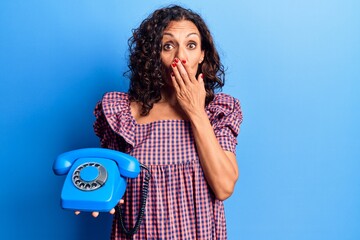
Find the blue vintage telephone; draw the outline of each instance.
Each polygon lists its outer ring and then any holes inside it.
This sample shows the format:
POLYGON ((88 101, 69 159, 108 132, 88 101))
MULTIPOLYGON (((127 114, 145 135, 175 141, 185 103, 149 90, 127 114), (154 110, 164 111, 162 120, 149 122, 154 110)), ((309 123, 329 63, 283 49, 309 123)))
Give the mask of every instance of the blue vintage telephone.
POLYGON ((137 232, 144 216, 150 178, 151 178, 150 170, 144 165, 140 164, 135 158, 127 154, 118 151, 102 148, 84 148, 63 153, 57 157, 53 165, 53 170, 56 175, 63 175, 68 174, 64 183, 61 195, 61 205, 64 209, 68 209, 84 211, 109 211, 114 207, 119 218, 119 225, 126 235, 131 236, 137 232), (124 194, 126 187, 126 178, 136 178, 140 172, 140 167, 146 170, 147 172, 143 181, 140 208, 136 222, 133 228, 129 229, 125 228, 121 207, 117 204, 124 194))
POLYGON ((56 175, 63 175, 68 174, 65 180, 61 195, 61 206, 65 209, 69 209, 85 211, 109 211, 115 207, 124 194, 126 187, 126 178, 136 178, 140 172, 140 164, 135 158, 127 154, 118 151, 102 148, 85 148, 62 153, 55 161, 53 165, 53 170, 56 175))

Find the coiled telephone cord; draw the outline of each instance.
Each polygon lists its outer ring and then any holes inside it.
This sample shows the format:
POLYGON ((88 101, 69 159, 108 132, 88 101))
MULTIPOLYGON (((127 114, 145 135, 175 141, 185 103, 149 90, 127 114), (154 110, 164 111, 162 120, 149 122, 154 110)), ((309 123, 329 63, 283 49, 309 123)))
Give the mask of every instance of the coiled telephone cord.
POLYGON ((116 207, 116 213, 119 220, 119 223, 122 230, 127 236, 131 236, 135 234, 138 230, 142 221, 144 215, 147 197, 148 197, 149 183, 151 176, 150 170, 145 165, 141 164, 140 165, 141 167, 147 171, 144 179, 141 194, 141 203, 139 213, 135 224, 133 228, 129 230, 125 227, 123 217, 122 210, 120 205, 119 203, 116 207))

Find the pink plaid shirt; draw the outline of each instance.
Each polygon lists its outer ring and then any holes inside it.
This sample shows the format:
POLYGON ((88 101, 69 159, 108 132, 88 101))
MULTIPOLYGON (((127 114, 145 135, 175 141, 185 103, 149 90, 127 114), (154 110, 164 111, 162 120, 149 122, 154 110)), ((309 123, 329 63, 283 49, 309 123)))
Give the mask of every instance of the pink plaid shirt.
MULTIPOLYGON (((223 202, 215 198, 205 179, 199 160, 190 123, 185 120, 162 120, 144 124, 137 124, 131 113, 129 99, 127 93, 111 92, 104 95, 102 101, 98 103, 94 111, 96 118, 94 125, 95 134, 100 138, 102 147, 123 151, 135 157, 142 163, 148 166, 152 175, 149 186, 149 194, 143 221, 138 232, 134 235, 132 239, 148 239, 161 240, 176 239, 180 240, 187 239, 226 239, 226 225, 223 202)), ((215 134, 222 148, 227 151, 235 152, 240 125, 242 121, 242 115, 239 100, 223 93, 215 95, 214 99, 206 108, 207 113, 215 134)), ((142 172, 138 178, 128 180, 128 186, 124 198, 125 202, 123 206, 126 224, 128 228, 134 226, 139 208, 141 191, 141 183, 146 173, 142 172)), ((127 239, 126 235, 120 230, 117 217, 114 217, 111 239, 127 239)))

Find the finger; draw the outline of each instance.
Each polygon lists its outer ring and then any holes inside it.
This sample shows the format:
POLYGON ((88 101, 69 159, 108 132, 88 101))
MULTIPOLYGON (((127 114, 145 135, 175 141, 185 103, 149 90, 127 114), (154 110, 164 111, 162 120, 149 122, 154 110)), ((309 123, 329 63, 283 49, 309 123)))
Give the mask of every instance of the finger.
MULTIPOLYGON (((108 212, 113 215, 114 213, 115 215, 116 210, 117 209, 113 208, 108 212)), ((121 199, 118 204, 121 204, 119 205, 124 204, 124 200, 122 199, 121 199)))
POLYGON ((202 86, 204 84, 204 80, 203 77, 204 79, 203 73, 200 73, 198 76, 197 80, 202 86))
POLYGON ((115 208, 114 208, 112 209, 111 209, 109 213, 113 215, 114 213, 115 215, 115 208))
POLYGON ((92 212, 92 216, 95 218, 99 216, 99 212, 92 212))
POLYGON ((188 79, 191 81, 197 80, 196 79, 195 74, 191 68, 190 66, 184 58, 183 60, 181 60, 182 65, 181 63, 181 65, 187 74, 188 79))
POLYGON ((177 92, 180 91, 180 87, 178 81, 177 81, 174 73, 172 71, 171 76, 171 78, 173 86, 177 92))
POLYGON ((73 212, 76 214, 74 215, 78 215, 82 212, 78 211, 73 212))
POLYGON ((184 63, 187 67, 188 64, 186 64, 186 60, 183 60, 183 62, 178 61, 176 64, 177 68, 177 69, 185 85, 191 84, 192 80, 190 77, 191 72, 190 68, 186 69, 185 68, 184 63))
POLYGON ((175 59, 173 63, 171 64, 173 73, 174 73, 174 79, 176 82, 178 86, 178 89, 182 89, 185 88, 185 83, 180 73, 178 68, 179 60, 175 59), (176 64, 176 60, 178 61, 176 64))

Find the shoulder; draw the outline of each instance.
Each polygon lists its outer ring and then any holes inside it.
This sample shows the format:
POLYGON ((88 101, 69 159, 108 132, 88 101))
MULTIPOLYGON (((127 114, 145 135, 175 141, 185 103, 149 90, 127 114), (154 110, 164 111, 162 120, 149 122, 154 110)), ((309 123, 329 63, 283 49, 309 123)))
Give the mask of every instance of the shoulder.
POLYGON ((210 115, 211 116, 215 114, 216 115, 220 114, 223 115, 227 115, 238 112, 241 114, 241 110, 240 101, 234 97, 224 93, 218 93, 220 94, 215 94, 215 95, 214 99, 210 102, 206 108, 206 109, 210 115))
POLYGON ((116 112, 119 112, 128 110, 129 106, 129 97, 127 93, 119 92, 108 92, 103 95, 103 97, 101 101, 102 108, 105 114, 112 114, 116 112))
MULTIPOLYGON (((227 94, 222 93, 216 94, 213 100, 207 107, 207 111, 210 122, 213 127, 215 131, 216 136, 231 136, 235 137, 238 135, 243 118, 240 104, 239 100, 227 94)), ((234 152, 234 148, 228 148, 232 150, 229 150, 234 152)))
POLYGON ((130 104, 129 97, 127 93, 119 92, 109 92, 104 94, 101 100, 97 104, 95 108, 95 116, 97 117, 101 117, 103 116, 108 121, 110 125, 115 124, 120 122, 118 121, 124 121, 131 120, 130 108, 130 104))
MULTIPOLYGON (((131 116, 130 110, 130 106, 129 97, 127 93, 117 92, 109 92, 104 94, 102 100, 97 104, 95 111, 95 115, 97 119, 94 124, 95 132, 97 132, 97 135, 101 135, 101 131, 108 130, 110 130, 121 136, 127 142, 132 145, 134 145, 135 138, 134 133, 134 122, 131 116)), ((103 141, 108 140, 107 138, 103 141)))
POLYGON ((103 104, 105 102, 128 102, 129 100, 129 95, 127 93, 121 92, 108 92, 104 94, 102 100, 103 104))

